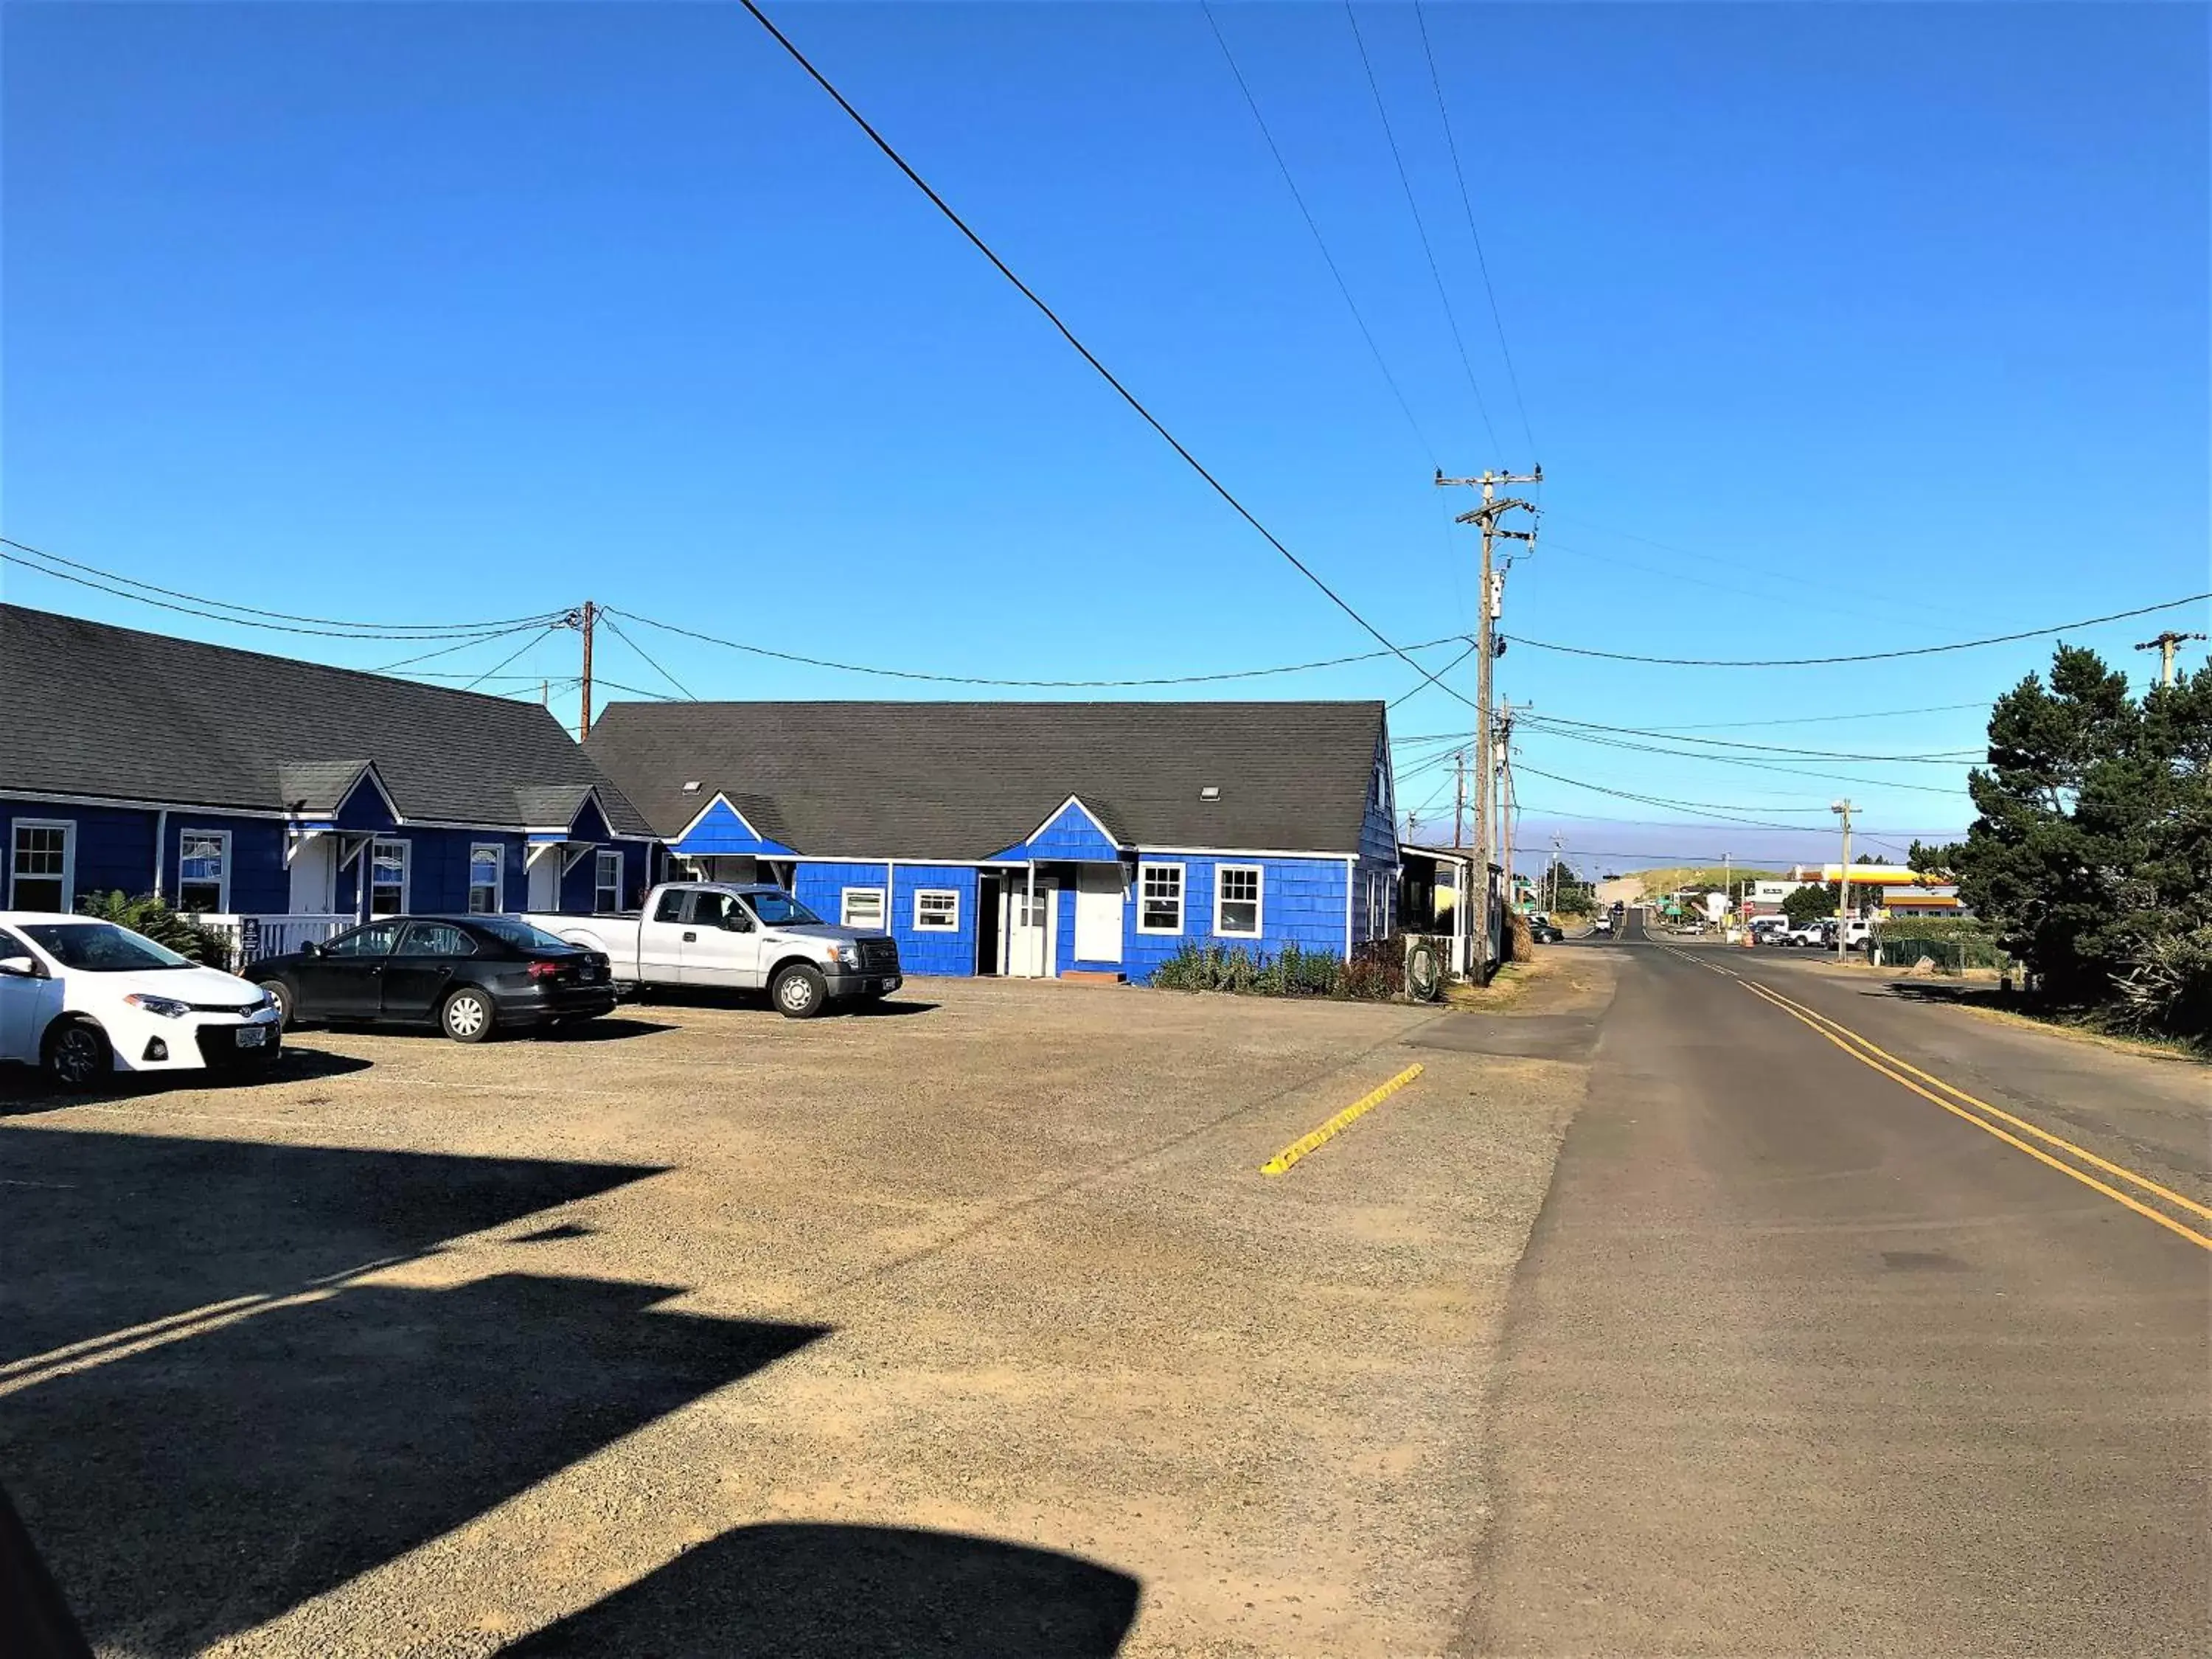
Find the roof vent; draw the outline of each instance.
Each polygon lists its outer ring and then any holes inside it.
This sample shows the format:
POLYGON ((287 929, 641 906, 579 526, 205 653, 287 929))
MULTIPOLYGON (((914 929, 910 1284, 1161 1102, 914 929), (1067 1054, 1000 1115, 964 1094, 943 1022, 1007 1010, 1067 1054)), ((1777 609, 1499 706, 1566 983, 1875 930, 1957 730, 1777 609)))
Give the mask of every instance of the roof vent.
POLYGON ((700 781, 686 781, 682 786, 682 793, 688 794, 696 793, 702 789, 702 784, 700 781))
POLYGON ((1214 802, 1220 799, 1221 792, 1219 786, 1208 785, 1201 787, 1200 796, 1201 801, 1214 802))

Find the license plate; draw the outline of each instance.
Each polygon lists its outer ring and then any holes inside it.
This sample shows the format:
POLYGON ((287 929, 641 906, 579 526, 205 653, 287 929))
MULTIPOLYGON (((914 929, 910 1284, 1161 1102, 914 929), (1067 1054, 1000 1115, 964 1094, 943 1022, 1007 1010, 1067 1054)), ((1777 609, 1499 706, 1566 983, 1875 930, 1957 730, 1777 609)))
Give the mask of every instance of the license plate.
POLYGON ((237 1030, 235 1042, 239 1048, 257 1048, 264 1045, 267 1038, 268 1027, 256 1024, 241 1026, 237 1030))

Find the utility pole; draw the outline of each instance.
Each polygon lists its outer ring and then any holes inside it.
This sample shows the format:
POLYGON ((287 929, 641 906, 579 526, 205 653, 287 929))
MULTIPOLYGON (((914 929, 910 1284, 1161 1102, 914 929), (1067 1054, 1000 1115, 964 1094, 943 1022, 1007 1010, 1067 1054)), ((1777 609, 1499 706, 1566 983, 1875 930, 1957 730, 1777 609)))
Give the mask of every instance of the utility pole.
POLYGON ((1724 850, 1724 879, 1723 889, 1724 908, 1720 921, 1723 935, 1723 943, 1726 942, 1728 919, 1733 909, 1732 854, 1724 850))
POLYGON ((1547 902, 1547 916, 1556 917, 1558 876, 1561 854, 1562 838, 1555 833, 1551 838, 1553 857, 1549 877, 1549 896, 1547 902))
POLYGON ((1540 465, 1526 476, 1487 471, 1471 477, 1447 478, 1439 468, 1433 481, 1439 487, 1478 487, 1482 504, 1474 511, 1456 516, 1456 522, 1477 526, 1481 537, 1475 751, 1478 757, 1476 805, 1478 881, 1486 896, 1482 928, 1482 965, 1486 974, 1492 957, 1487 895, 1492 840, 1491 781, 1493 750, 1492 713, 1493 665, 1497 651, 1496 623, 1502 617, 1503 580, 1495 565, 1493 541, 1499 537, 1534 543, 1534 532, 1499 529, 1497 521, 1500 514, 1516 509, 1535 514, 1535 504, 1522 498, 1497 496, 1499 483, 1541 483, 1544 477, 1540 465))
POLYGON ((1501 703, 1498 744, 1499 805, 1498 844, 1505 875, 1506 901, 1510 908, 1514 895, 1514 805, 1511 764, 1511 738, 1513 707, 1508 700, 1501 703))
POLYGON ((1838 943, 1838 959, 1840 963, 1846 957, 1849 914, 1849 884, 1850 872, 1850 831, 1852 804, 1847 798, 1832 802, 1832 809, 1840 818, 1842 840, 1839 878, 1838 943))
POLYGON ((1456 778, 1454 827, 1453 847, 1455 852, 1466 847, 1465 830, 1466 783, 1466 756, 1463 750, 1455 758, 1456 778))
POLYGON ((581 634, 581 695, 579 741, 588 739, 592 721, 594 628, 597 609, 593 601, 587 599, 581 607, 578 625, 581 634))
POLYGON ((2139 643, 2133 647, 2140 651, 2156 649, 2161 653, 2160 686, 2170 687, 2175 684, 2175 662, 2178 647, 2184 642, 2206 641, 2207 635, 2203 633, 2184 633, 2168 629, 2148 641, 2139 643))

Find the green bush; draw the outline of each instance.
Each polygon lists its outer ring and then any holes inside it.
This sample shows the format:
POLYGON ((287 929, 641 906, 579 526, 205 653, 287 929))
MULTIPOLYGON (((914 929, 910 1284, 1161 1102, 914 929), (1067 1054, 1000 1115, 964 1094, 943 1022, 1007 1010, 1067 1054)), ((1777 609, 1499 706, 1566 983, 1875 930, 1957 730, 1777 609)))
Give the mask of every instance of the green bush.
POLYGON ((193 915, 173 909, 159 896, 147 894, 133 897, 118 890, 83 896, 79 901, 78 913, 131 930, 196 962, 228 971, 232 963, 229 937, 199 922, 193 915))
POLYGON ((1273 956, 1236 947, 1188 942, 1155 969, 1151 981, 1158 988, 1236 994, 1383 1000, 1402 989, 1402 968, 1394 976, 1389 965, 1402 961, 1402 946, 1395 939, 1364 946, 1350 964, 1324 951, 1308 951, 1292 943, 1273 956))

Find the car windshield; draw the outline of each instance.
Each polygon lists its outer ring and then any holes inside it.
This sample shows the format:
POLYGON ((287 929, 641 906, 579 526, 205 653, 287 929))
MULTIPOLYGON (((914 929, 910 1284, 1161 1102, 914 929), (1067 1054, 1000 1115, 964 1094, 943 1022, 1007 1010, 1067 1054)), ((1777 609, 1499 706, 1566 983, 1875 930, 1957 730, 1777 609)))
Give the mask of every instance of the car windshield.
POLYGON ((472 917, 471 926, 514 945, 532 950, 575 950, 580 948, 534 925, 515 919, 502 917, 472 917))
POLYGON ((763 924, 769 926, 787 926, 819 924, 822 919, 793 897, 780 892, 755 892, 745 895, 746 901, 763 924))
POLYGON ((21 925, 21 932, 39 947, 69 969, 88 972, 128 972, 191 968, 196 965, 187 958, 134 932, 103 921, 21 925))

